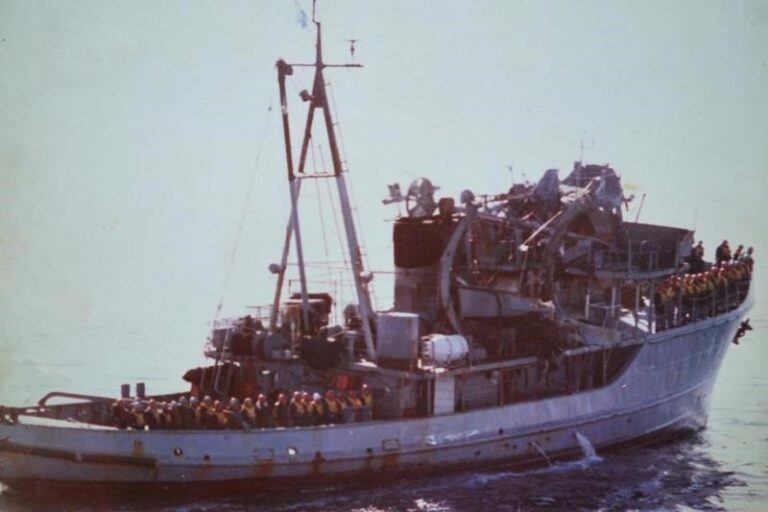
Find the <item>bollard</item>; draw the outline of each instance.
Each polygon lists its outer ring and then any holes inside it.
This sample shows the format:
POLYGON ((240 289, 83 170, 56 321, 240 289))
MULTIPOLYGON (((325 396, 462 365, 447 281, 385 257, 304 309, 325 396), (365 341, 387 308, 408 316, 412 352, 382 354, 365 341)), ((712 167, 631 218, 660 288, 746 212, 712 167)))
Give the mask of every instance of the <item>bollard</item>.
POLYGON ((122 399, 126 399, 130 397, 130 384, 122 384, 120 388, 120 395, 122 399))
POLYGON ((136 394, 137 398, 142 399, 144 399, 146 395, 145 390, 145 383, 141 382, 137 383, 136 384, 136 394))

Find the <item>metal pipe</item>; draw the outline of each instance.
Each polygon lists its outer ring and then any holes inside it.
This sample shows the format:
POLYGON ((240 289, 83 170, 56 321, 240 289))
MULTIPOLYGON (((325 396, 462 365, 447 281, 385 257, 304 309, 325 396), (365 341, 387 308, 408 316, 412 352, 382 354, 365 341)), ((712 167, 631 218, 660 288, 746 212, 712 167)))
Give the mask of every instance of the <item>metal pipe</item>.
MULTIPOLYGON (((287 267, 287 263, 293 231, 292 214, 287 224, 278 276, 272 308, 270 315, 270 331, 275 331, 277 324, 277 319, 279 312, 281 296, 285 273, 287 267)), ((294 180, 293 182, 296 189, 296 197, 299 197, 301 186, 301 180, 294 180)))
POLYGON ((292 68, 281 59, 277 61, 279 88, 286 157, 291 203, 291 224, 295 233, 295 241, 299 270, 301 290, 302 312, 302 333, 310 327, 309 314, 309 307, 306 278, 301 237, 301 232, 298 217, 298 197, 297 188, 294 183, 295 179, 292 155, 285 80, 286 75, 292 74, 292 68))

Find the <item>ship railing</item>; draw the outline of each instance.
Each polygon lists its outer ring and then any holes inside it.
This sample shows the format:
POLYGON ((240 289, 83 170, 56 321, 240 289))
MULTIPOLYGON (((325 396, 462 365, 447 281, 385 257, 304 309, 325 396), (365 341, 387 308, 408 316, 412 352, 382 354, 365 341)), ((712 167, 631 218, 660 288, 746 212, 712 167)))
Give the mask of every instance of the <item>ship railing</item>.
POLYGON ((651 272, 659 269, 659 249, 655 247, 644 247, 644 243, 635 248, 631 242, 627 244, 626 248, 597 250, 592 253, 592 262, 596 270, 636 272, 651 272))
POLYGON ((621 305, 617 304, 612 306, 609 304, 601 302, 589 303, 589 321, 594 324, 599 325, 604 328, 611 328, 615 327, 619 320, 621 309, 621 305))
POLYGON ((148 396, 117 398, 59 391, 54 391, 48 393, 40 399, 36 405, 14 407, 0 406, 0 423, 11 424, 17 423, 20 416, 30 416, 60 420, 75 421, 95 425, 112 425, 112 405, 118 400, 136 402, 145 404, 151 399, 160 402, 168 402, 179 399, 187 394, 183 392, 148 396), (63 399, 61 398, 72 400, 61 403, 49 404, 50 399, 63 399))
MULTIPOLYGON (((254 321, 260 321, 264 326, 269 325, 269 322, 273 307, 272 305, 257 305, 255 306, 246 306, 246 315, 250 315, 254 321)), ((229 317, 218 319, 213 322, 213 330, 230 328, 235 326, 245 315, 241 316, 235 317, 229 317)))
POLYGON ((58 419, 68 419, 93 424, 105 424, 109 421, 111 404, 114 402, 115 398, 56 391, 47 394, 38 401, 37 405, 16 407, 0 406, 0 423, 9 424, 15 424, 20 416, 31 416, 58 419), (67 398, 75 401, 61 404, 48 405, 48 401, 53 398, 67 398))
POLYGON ((668 301, 664 305, 657 308, 655 313, 656 323, 656 330, 660 331, 714 317, 737 308, 746 298, 750 284, 749 278, 743 280, 731 282, 725 287, 717 289, 705 295, 694 297, 684 297, 680 295, 677 300, 668 301))

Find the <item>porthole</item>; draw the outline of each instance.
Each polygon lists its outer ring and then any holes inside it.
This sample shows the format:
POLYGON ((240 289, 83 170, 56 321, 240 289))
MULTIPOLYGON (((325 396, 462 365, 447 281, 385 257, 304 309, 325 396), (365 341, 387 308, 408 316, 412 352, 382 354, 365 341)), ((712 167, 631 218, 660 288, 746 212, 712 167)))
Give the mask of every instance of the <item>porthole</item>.
POLYGON ((183 451, 182 449, 177 447, 178 448, 174 448, 173 453, 175 456, 179 457, 183 456, 183 451))

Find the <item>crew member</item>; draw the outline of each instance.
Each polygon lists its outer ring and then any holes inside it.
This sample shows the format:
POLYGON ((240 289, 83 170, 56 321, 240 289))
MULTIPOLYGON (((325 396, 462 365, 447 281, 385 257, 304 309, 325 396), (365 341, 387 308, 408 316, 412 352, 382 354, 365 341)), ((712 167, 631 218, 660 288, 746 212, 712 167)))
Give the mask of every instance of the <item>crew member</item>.
POLYGON ((244 400, 239 412, 240 417, 245 425, 251 428, 256 428, 258 424, 258 414, 251 398, 247 396, 244 400))
POLYGON ((201 405, 199 400, 196 396, 191 396, 189 403, 190 408, 192 412, 192 428, 200 430, 204 429, 201 419, 201 413, 200 409, 201 405))
POLYGON ((346 399, 347 407, 345 411, 349 411, 348 415, 351 419, 351 422, 360 421, 360 413, 362 406, 362 400, 358 396, 356 390, 352 389, 347 393, 346 399))
POLYGON ((699 241, 697 245, 693 247, 692 251, 688 258, 689 267, 688 271, 692 274, 698 273, 703 271, 705 267, 703 257, 704 259, 704 251, 703 242, 699 241))
POLYGON ((693 251, 692 251, 695 256, 702 260, 703 260, 704 256, 704 250, 703 241, 699 240, 696 246, 694 246, 693 251))
POLYGON ((306 415, 307 411, 303 399, 301 391, 294 391, 290 403, 290 420, 292 426, 306 426, 306 415))
POLYGON ((741 258, 743 254, 744 247, 742 244, 738 245, 737 249, 734 253, 732 258, 734 262, 738 262, 741 258))
POLYGON ((150 430, 157 430, 163 428, 163 423, 162 412, 159 407, 157 403, 154 399, 150 399, 146 408, 144 412, 145 419, 147 425, 150 430))
POLYGON ((177 401, 173 401, 169 403, 162 403, 161 411, 162 429, 173 429, 178 428, 174 419, 175 414, 175 410, 178 405, 177 401))
POLYGON ((304 406, 306 413, 306 420, 307 420, 306 424, 311 426, 312 422, 312 395, 308 392, 302 392, 302 402, 304 406))
POLYGON ((325 410, 326 414, 326 422, 330 424, 335 424, 340 422, 340 405, 336 398, 334 390, 327 390, 325 394, 324 405, 325 410))
POLYGON ((210 396, 206 395, 201 403, 200 412, 200 419, 202 427, 207 430, 215 430, 219 429, 219 425, 215 409, 215 403, 210 396))
POLYGON ((373 418, 373 395, 367 384, 363 384, 361 391, 361 398, 363 404, 361 408, 361 421, 371 421, 373 418))
POLYGON ((144 409, 140 403, 136 402, 133 406, 131 410, 131 417, 129 427, 136 430, 147 430, 147 424, 145 416, 144 409))
POLYGON ((214 420, 211 423, 211 430, 222 430, 227 428, 229 418, 224 408, 224 406, 219 400, 215 400, 213 406, 213 412, 212 416, 214 420))
POLYGON ((720 267, 723 263, 727 263, 731 261, 732 257, 730 248, 727 240, 724 240, 720 246, 716 250, 716 266, 720 267))
POLYGON ((239 401, 236 397, 231 397, 225 410, 227 417, 227 421, 226 428, 232 430, 240 430, 244 428, 244 421, 241 415, 240 416, 241 405, 239 401))
POLYGON ((194 419, 195 414, 193 409, 190 405, 190 401, 185 397, 181 397, 179 401, 178 412, 178 416, 179 428, 187 430, 194 428, 194 419))
POLYGON ((745 264, 747 268, 750 273, 752 272, 753 264, 753 247, 749 247, 744 255, 742 256, 741 261, 745 264))
POLYGON ((326 412, 323 401, 322 397, 319 393, 315 393, 312 397, 312 401, 310 406, 310 410, 311 418, 312 425, 320 425, 324 423, 326 416, 326 412))
POLYGON ((289 426, 290 414, 290 407, 284 393, 280 393, 276 401, 273 406, 272 413, 272 422, 275 427, 285 427, 289 426))
POLYGON ((125 429, 131 424, 131 414, 127 408, 123 400, 118 400, 113 403, 111 410, 111 417, 113 425, 120 429, 125 429))
POLYGON ((255 406, 257 413, 257 428, 269 428, 271 425, 271 415, 269 409, 269 405, 266 398, 265 394, 259 394, 255 406))

